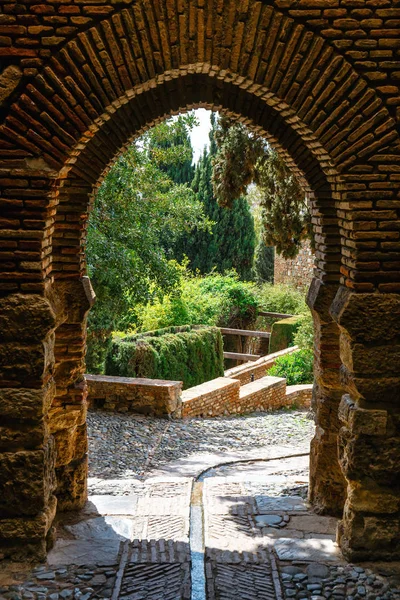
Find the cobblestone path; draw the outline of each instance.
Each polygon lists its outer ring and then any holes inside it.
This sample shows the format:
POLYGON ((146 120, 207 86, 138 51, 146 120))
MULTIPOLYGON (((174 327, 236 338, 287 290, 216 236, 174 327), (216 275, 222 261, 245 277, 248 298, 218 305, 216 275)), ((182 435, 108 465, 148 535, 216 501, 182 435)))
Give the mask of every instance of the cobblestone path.
POLYGON ((156 477, 148 479, 92 480, 88 505, 78 514, 64 515, 57 525, 57 541, 45 564, 33 566, 4 563, 0 568, 0 600, 194 600, 400 600, 400 572, 395 565, 352 565, 344 562, 335 543, 336 519, 314 515, 306 502, 308 457, 275 459, 264 462, 223 465, 207 471, 196 483, 192 477, 156 477), (193 524, 193 508, 203 511, 196 532, 193 524))

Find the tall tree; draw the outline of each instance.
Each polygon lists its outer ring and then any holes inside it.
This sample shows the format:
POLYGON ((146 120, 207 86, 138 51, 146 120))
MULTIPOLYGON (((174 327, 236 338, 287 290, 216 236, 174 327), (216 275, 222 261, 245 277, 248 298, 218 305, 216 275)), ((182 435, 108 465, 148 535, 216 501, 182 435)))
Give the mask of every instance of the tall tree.
MULTIPOLYGON (((179 166, 187 157, 187 149, 171 144, 156 155, 152 146, 153 133, 149 132, 123 154, 112 168, 99 189, 89 221, 87 252, 88 271, 98 299, 89 317, 89 339, 104 342, 112 330, 129 328, 134 318, 133 306, 137 303, 145 303, 153 297, 175 289, 180 279, 180 266, 167 256, 161 244, 163 238, 173 239, 184 234, 188 235, 194 228, 208 228, 210 224, 204 213, 202 204, 188 185, 176 184, 167 173, 167 166, 179 166)), ((168 140, 168 123, 163 123, 163 134, 168 140)), ((192 126, 188 117, 187 128, 192 126)))
POLYGON ((212 128, 210 134, 210 150, 205 149, 201 158, 196 167, 192 187, 203 206, 204 213, 214 224, 211 231, 197 230, 190 237, 181 240, 179 246, 176 250, 178 260, 185 255, 190 259, 190 268, 203 274, 209 273, 213 268, 220 273, 235 268, 241 279, 251 279, 255 242, 254 221, 248 204, 245 198, 241 197, 236 199, 229 208, 219 206, 214 195, 212 183, 213 161, 217 148, 215 139, 216 123, 215 114, 211 114, 212 128))
POLYGON ((168 175, 175 184, 191 184, 194 175, 193 156, 193 151, 189 133, 192 127, 197 124, 195 116, 192 112, 187 114, 178 116, 176 119, 162 122, 148 132, 150 158, 155 161, 159 168, 168 175))
POLYGON ((292 258, 297 255, 303 240, 311 237, 311 220, 305 195, 295 175, 285 164, 276 151, 272 150, 262 138, 253 134, 243 125, 222 117, 219 123, 215 136, 218 148, 213 163, 213 189, 218 202, 223 206, 231 206, 235 200, 245 193, 249 184, 253 182, 259 186, 261 194, 262 220, 264 228, 263 239, 267 246, 275 246, 278 252, 286 258, 292 258))

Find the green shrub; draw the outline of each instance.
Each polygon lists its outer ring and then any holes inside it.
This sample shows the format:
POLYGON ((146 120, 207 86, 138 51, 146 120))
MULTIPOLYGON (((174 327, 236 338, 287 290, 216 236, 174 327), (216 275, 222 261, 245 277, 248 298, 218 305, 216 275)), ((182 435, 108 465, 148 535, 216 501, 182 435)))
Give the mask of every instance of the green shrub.
POLYGON ((156 379, 181 380, 185 389, 223 375, 224 370, 223 361, 223 348, 222 337, 219 329, 214 327, 202 327, 194 328, 186 326, 175 328, 169 328, 121 338, 114 338, 106 360, 106 374, 124 377, 140 377, 156 379))
POLYGON ((187 274, 182 277, 180 295, 170 295, 147 305, 136 308, 137 317, 140 331, 144 331, 186 324, 194 325, 198 324, 228 326, 234 323, 238 325, 254 321, 257 311, 258 300, 256 285, 240 281, 236 273, 230 272, 224 275, 213 273, 204 277, 187 274))
POLYGON ((260 286, 257 294, 259 307, 264 311, 296 315, 299 314, 306 313, 308 310, 305 299, 304 293, 303 293, 289 285, 279 284, 274 285, 269 283, 266 283, 260 286))
POLYGON ((313 353, 309 350, 303 349, 278 358, 272 368, 268 370, 267 375, 279 377, 285 377, 288 385, 293 385, 311 383, 313 382, 313 353))
POLYGON ((309 311, 305 314, 300 316, 299 326, 293 337, 294 345, 298 346, 302 349, 307 349, 313 352, 314 344, 314 328, 312 315, 309 311))
POLYGON ((275 322, 272 326, 269 348, 269 353, 273 353, 294 345, 294 337, 301 323, 301 317, 297 316, 293 316, 293 317, 280 320, 275 322))

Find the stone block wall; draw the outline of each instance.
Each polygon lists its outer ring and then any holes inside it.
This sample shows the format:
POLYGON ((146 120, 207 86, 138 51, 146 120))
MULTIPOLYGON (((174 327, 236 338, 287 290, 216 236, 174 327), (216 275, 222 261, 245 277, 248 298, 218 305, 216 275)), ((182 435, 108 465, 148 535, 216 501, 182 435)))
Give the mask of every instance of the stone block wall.
POLYGON ((267 370, 271 368, 275 363, 276 359, 281 356, 295 352, 299 348, 296 346, 284 349, 284 350, 267 355, 253 362, 246 363, 232 368, 225 371, 225 377, 226 377, 238 380, 242 386, 251 382, 253 375, 255 380, 258 380, 266 375, 267 370))
POLYGON ((286 394, 287 406, 292 406, 308 408, 311 406, 312 393, 313 389, 313 384, 298 384, 300 385, 286 386, 286 394))
POLYGON ((237 380, 224 377, 218 378, 186 390, 182 394, 182 417, 191 417, 200 416, 209 417, 235 413, 238 405, 239 396, 240 382, 237 380))
POLYGON ((312 385, 286 387, 286 379, 277 377, 265 376, 254 381, 241 386, 239 380, 228 378, 219 378, 184 391, 182 395, 182 417, 210 417, 258 411, 269 411, 295 405, 300 407, 309 406, 311 397, 312 385))
POLYGON ((237 412, 260 411, 269 411, 278 409, 287 406, 286 389, 286 379, 277 377, 267 376, 248 384, 240 388, 239 398, 239 402, 237 406, 237 412))
POLYGON ((157 380, 141 378, 131 378, 86 374, 85 378, 88 386, 88 399, 90 408, 99 408, 110 411, 119 412, 131 412, 140 413, 151 416, 163 417, 170 416, 179 417, 181 412, 181 402, 182 382, 176 381, 157 380))
POLYGON ((304 241, 298 254, 294 259, 285 259, 275 251, 274 270, 274 283, 290 284, 301 290, 306 290, 309 286, 312 279, 315 259, 311 249, 310 242, 304 241))

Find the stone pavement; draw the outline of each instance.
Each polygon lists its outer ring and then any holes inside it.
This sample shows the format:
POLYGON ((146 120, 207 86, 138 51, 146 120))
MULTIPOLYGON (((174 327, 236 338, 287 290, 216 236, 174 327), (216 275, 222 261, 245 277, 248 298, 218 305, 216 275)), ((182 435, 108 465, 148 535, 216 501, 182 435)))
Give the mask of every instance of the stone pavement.
POLYGON ((336 519, 313 515, 305 499, 307 484, 307 456, 292 459, 226 465, 212 469, 196 482, 190 477, 151 478, 145 481, 131 480, 96 481, 88 503, 79 514, 67 514, 58 522, 57 540, 44 565, 4 565, 0 570, 0 600, 88 600, 95 599, 126 600, 285 600, 289 599, 334 600, 400 600, 399 581, 395 567, 347 565, 342 559, 335 543, 336 519))

